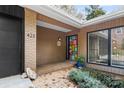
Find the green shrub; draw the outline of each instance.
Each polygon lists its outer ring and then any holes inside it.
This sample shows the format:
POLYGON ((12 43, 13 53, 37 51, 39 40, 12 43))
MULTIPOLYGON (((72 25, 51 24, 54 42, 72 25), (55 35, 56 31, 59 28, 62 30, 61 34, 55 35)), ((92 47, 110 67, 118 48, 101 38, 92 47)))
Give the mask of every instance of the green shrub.
POLYGON ((109 73, 108 75, 108 73, 97 70, 89 68, 85 68, 81 70, 84 71, 82 72, 89 71, 89 74, 90 76, 95 78, 108 87, 113 88, 124 88, 124 81, 122 80, 114 80, 112 75, 109 73))
POLYGON ((124 88, 124 80, 114 80, 113 76, 109 73, 104 72, 97 70, 89 68, 83 68, 82 70, 78 69, 76 69, 72 70, 69 74, 69 78, 77 84, 80 86, 78 87, 85 88, 103 88, 107 86, 107 87, 112 88, 124 88))
POLYGON ((83 56, 79 56, 75 58, 75 61, 80 62, 80 64, 84 64, 85 62, 85 57, 83 56))
POLYGON ((99 81, 94 78, 90 77, 85 77, 84 82, 78 82, 79 87, 82 88, 105 88, 107 86, 104 85, 99 81))
POLYGON ((78 69, 76 69, 72 70, 69 74, 69 78, 77 84, 80 86, 78 87, 85 88, 104 88, 105 86, 99 81, 94 78, 89 76, 89 72, 87 71, 84 72, 78 69))
POLYGON ((110 84, 112 81, 113 80, 111 76, 106 74, 98 73, 97 72, 96 77, 98 80, 99 80, 108 87, 110 87, 110 84))
POLYGON ((82 82, 83 78, 81 77, 87 76, 90 74, 87 72, 82 72, 81 70, 77 69, 73 69, 69 74, 69 78, 73 81, 78 82, 82 82))
POLYGON ((124 81, 120 80, 113 80, 110 84, 110 86, 108 87, 115 88, 124 88, 124 81))

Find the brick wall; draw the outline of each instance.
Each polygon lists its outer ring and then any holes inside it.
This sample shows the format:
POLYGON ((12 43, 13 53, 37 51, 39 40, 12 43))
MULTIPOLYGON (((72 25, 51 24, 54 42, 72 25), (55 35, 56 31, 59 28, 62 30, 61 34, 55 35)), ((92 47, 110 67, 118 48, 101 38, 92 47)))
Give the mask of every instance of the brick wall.
POLYGON ((36 13, 27 9, 25 9, 25 68, 29 67, 33 69, 34 70, 36 70, 36 13))

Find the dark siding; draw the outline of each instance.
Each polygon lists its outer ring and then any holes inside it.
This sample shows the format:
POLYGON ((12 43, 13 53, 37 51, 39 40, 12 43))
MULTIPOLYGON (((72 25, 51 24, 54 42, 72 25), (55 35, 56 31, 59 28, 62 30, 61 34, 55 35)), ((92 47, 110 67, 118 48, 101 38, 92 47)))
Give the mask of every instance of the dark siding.
POLYGON ((22 7, 14 5, 0 5, 0 13, 10 15, 14 17, 21 18, 23 19, 24 17, 24 9, 22 7))

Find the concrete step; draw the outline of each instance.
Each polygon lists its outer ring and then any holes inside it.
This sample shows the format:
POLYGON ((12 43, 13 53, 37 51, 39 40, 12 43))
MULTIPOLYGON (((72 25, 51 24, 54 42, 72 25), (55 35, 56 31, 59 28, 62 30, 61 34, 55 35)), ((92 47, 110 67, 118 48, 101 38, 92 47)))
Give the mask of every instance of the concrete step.
POLYGON ((33 87, 33 83, 32 82, 29 78, 23 79, 22 80, 21 75, 14 75, 16 76, 12 76, 0 79, 0 88, 26 88, 33 87))

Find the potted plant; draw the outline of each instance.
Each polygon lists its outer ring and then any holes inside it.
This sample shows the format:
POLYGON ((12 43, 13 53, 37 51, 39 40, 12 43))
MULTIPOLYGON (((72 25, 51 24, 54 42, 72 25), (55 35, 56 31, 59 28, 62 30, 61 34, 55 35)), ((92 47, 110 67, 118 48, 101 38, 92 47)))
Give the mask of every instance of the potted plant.
POLYGON ((85 61, 85 58, 82 56, 80 56, 76 58, 76 62, 75 66, 78 68, 84 67, 85 63, 84 65, 85 61))

